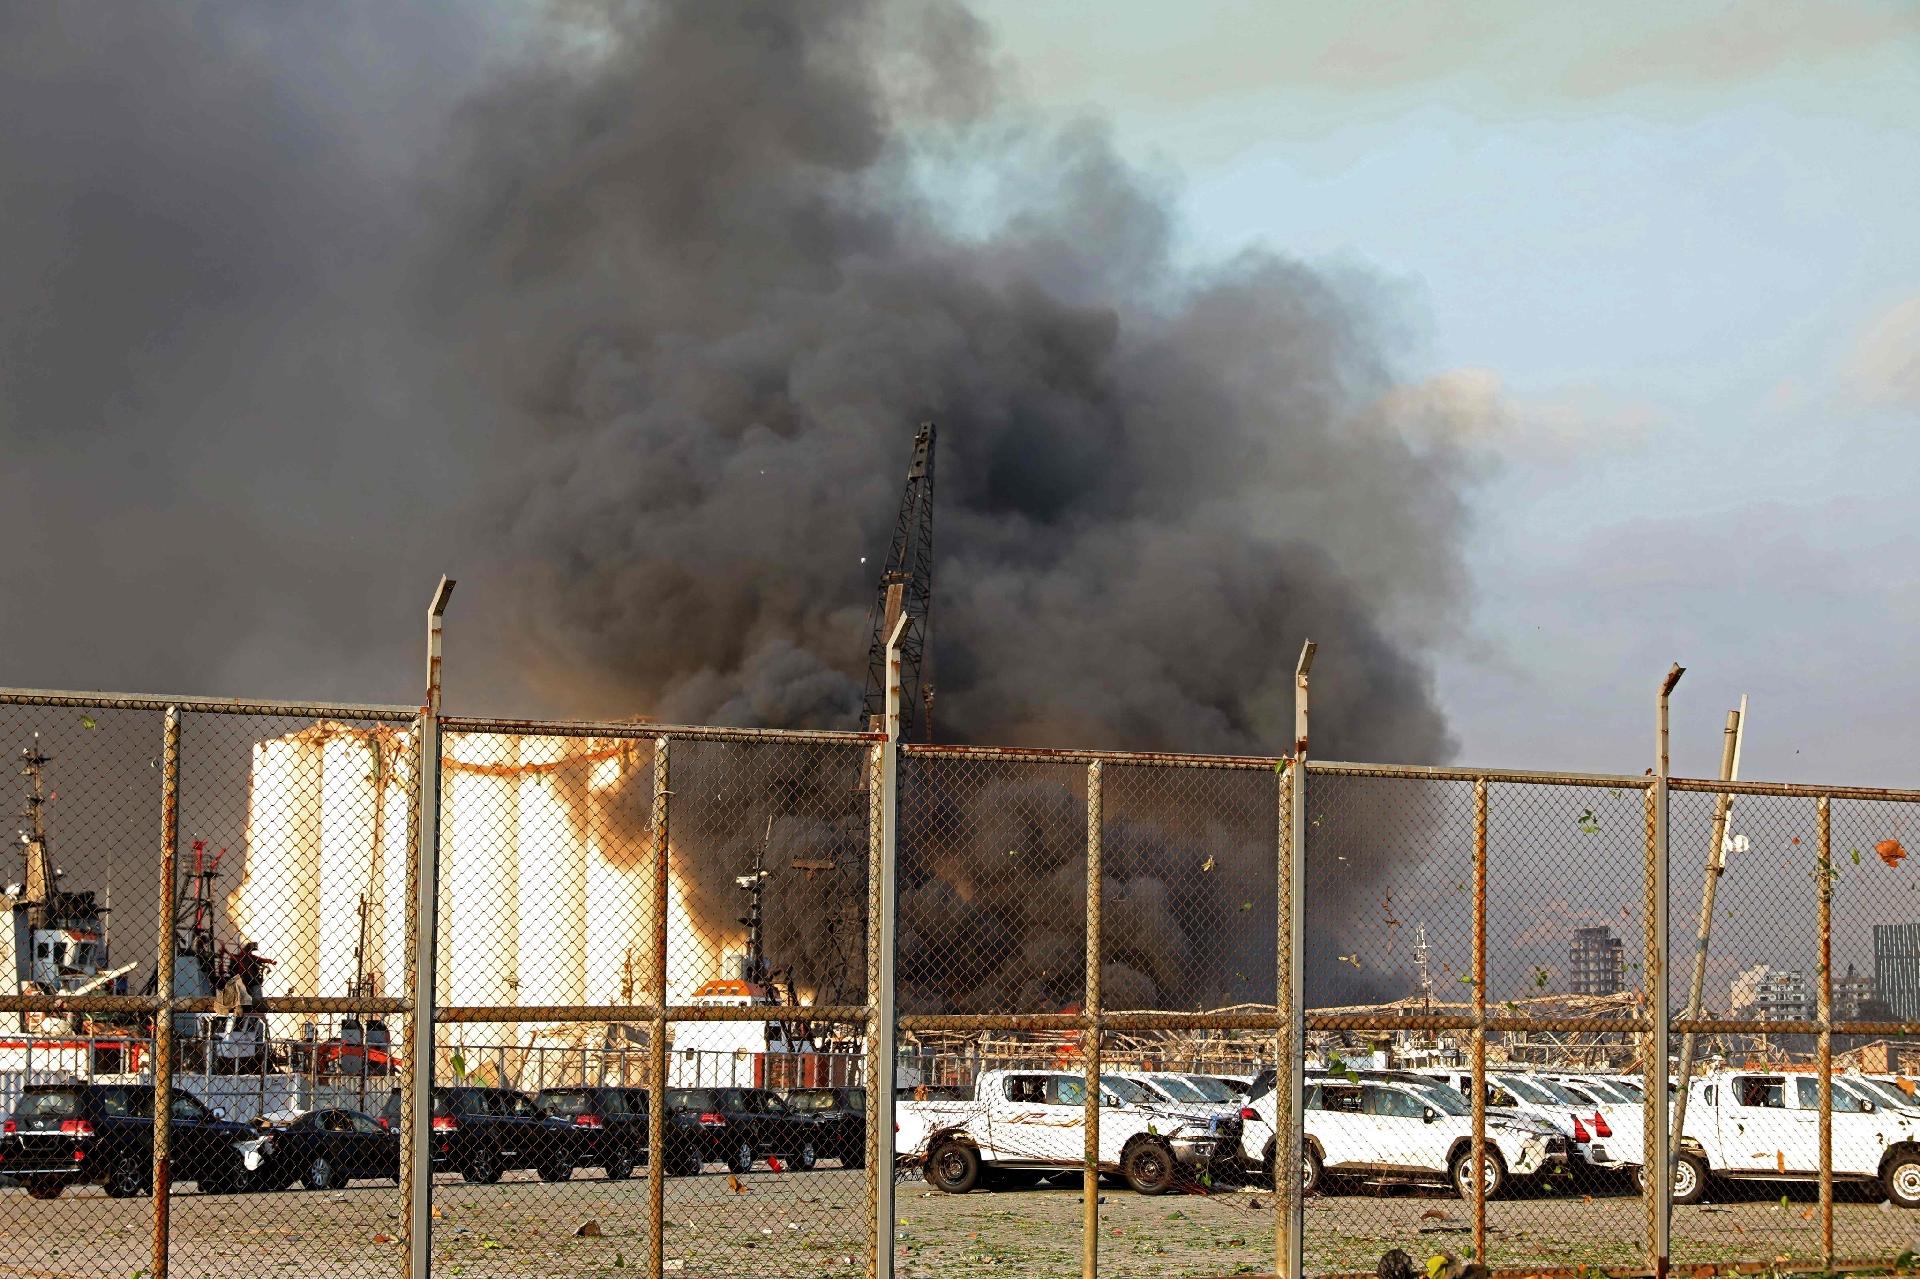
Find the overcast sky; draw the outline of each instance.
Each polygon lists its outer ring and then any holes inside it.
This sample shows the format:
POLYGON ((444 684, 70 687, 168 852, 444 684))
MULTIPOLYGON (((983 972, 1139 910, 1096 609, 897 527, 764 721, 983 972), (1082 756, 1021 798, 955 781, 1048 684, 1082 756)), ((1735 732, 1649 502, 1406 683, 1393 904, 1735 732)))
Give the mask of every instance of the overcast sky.
POLYGON ((1676 767, 1711 773, 1724 710, 1751 693, 1747 776, 1915 785, 1920 687, 1909 651, 1920 618, 1913 494, 1920 447, 1920 6, 1861 2, 1798 6, 1753 2, 1612 6, 1194 3, 1165 5, 983 3, 1028 93, 1055 109, 1097 108, 1134 159, 1178 176, 1192 251, 1209 255, 1251 243, 1378 273, 1409 299, 1423 371, 1460 418, 1502 460, 1475 495, 1472 622, 1438 664, 1441 695, 1467 761, 1638 770, 1651 760, 1653 689, 1672 660, 1691 668, 1675 697, 1676 767))

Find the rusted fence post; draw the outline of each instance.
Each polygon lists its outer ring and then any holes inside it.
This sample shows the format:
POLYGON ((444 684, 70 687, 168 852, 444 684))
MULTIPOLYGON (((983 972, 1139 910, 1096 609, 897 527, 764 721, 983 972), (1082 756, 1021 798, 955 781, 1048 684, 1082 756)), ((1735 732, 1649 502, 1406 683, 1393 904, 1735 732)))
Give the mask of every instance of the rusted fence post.
POLYGON ((1830 798, 1823 796, 1816 799, 1818 911, 1818 982, 1816 990, 1818 1028, 1818 1083, 1819 1209, 1821 1221, 1821 1259, 1823 1270, 1833 1269, 1834 1255, 1832 1116, 1832 909, 1831 812, 1830 798))
POLYGON ((431 1130, 432 1092, 435 1070, 435 1012, 437 960, 437 885, 441 766, 440 720, 443 619, 455 584, 444 575, 429 602, 426 697, 417 720, 417 753, 413 849, 409 861, 411 901, 408 924, 408 965, 411 984, 402 1087, 401 1119, 403 1206, 408 1276, 412 1279, 431 1279, 431 1130))
POLYGON ((1277 977, 1277 1012, 1281 1020, 1275 1086, 1277 1126, 1274 1166, 1275 1199, 1279 1220, 1276 1224, 1276 1272, 1285 1279, 1304 1279, 1304 1200, 1301 1165, 1305 1156, 1303 1072, 1306 1042, 1304 987, 1304 909, 1309 699, 1309 673, 1318 645, 1307 639, 1297 661, 1295 684, 1295 741, 1287 779, 1279 895, 1280 940, 1277 977))
POLYGON ((872 1222, 872 1274, 875 1279, 892 1279, 894 1256, 896 1066, 898 1058, 895 998, 899 765, 902 706, 902 643, 909 619, 903 614, 888 640, 884 740, 877 748, 877 792, 869 809, 878 826, 870 869, 870 964, 868 1064, 872 1222))
POLYGON ((1084 1125, 1082 1279, 1098 1279, 1098 1185, 1100 1153, 1102 1030, 1101 1026, 1102 764, 1096 760, 1087 765, 1086 794, 1086 903, 1085 976, 1082 1041, 1085 1074, 1084 1125))
MULTIPOLYGON (((1704 985, 1717 885, 1725 868, 1726 838, 1733 795, 1725 791, 1717 796, 1696 938, 1688 1000, 1683 1016, 1690 1022, 1698 1020, 1702 1014, 1704 985)), ((1690 1028, 1682 1032, 1670 1140, 1676 1150, 1685 1122, 1695 1049, 1695 1034, 1690 1028)), ((1744 730, 1744 696, 1741 709, 1729 711, 1723 737, 1723 755, 1720 776, 1724 782, 1738 777, 1739 748, 1744 730)))
POLYGON ((1643 1074, 1645 1101, 1643 1165, 1647 1187, 1649 1267, 1656 1279, 1665 1279, 1669 1263, 1674 1144, 1668 1138, 1667 1079, 1671 1002, 1666 973, 1668 946, 1669 797, 1670 758, 1669 745, 1670 695, 1685 670, 1675 662, 1659 686, 1656 713, 1656 770, 1649 800, 1650 820, 1646 870, 1647 924, 1645 974, 1650 1020, 1643 1074))
POLYGON ((179 819, 180 713, 176 706, 167 707, 164 720, 162 770, 162 833, 154 1016, 153 1142, 152 1146, 153 1224, 150 1279, 167 1279, 170 1247, 171 1177, 170 1162, 174 1041, 173 1010, 174 1001, 176 882, 179 819))
POLYGON ((648 1190, 649 1235, 645 1269, 648 1279, 659 1279, 664 1272, 665 1189, 667 1178, 665 1103, 668 1075, 669 1038, 667 977, 668 958, 670 739, 664 735, 655 738, 649 842, 653 886, 649 901, 648 940, 651 955, 649 971, 654 987, 648 994, 654 1006, 650 1032, 648 1132, 649 1149, 648 1190))
POLYGON ((1485 1174, 1486 1150, 1486 1046, 1487 922, 1489 787, 1486 778, 1474 782, 1474 832, 1473 843, 1474 883, 1472 976, 1473 980, 1472 1079, 1473 1239, 1474 1257, 1483 1265, 1487 1264, 1485 1174))

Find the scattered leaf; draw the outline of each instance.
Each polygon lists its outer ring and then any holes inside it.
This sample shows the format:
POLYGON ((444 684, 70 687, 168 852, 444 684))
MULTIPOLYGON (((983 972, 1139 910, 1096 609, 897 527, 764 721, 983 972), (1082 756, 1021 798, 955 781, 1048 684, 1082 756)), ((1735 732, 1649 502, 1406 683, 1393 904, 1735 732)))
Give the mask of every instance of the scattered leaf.
POLYGON ((1347 963, 1357 969, 1361 968, 1361 964, 1357 954, 1344 954, 1337 957, 1340 962, 1347 963))
POLYGON ((1799 846, 1802 842, 1800 837, 1796 836, 1791 838, 1791 844, 1794 846, 1799 846))
POLYGON ((1474 977, 1470 975, 1463 975, 1459 978, 1459 982, 1464 985, 1473 986, 1477 984, 1474 977))
POLYGON ((1534 971, 1534 984, 1535 988, 1543 988, 1547 985, 1551 975, 1547 969, 1536 967, 1534 971))
POLYGON ((1595 814, 1591 808, 1586 808, 1582 813, 1577 822, 1578 829, 1584 833, 1590 835, 1598 834, 1600 830, 1595 814))
POLYGON ((602 1238, 602 1230, 596 1219, 588 1219, 583 1222, 572 1232, 574 1237, 587 1238, 602 1238))
POLYGON ((1851 858, 1854 865, 1860 865, 1862 860, 1859 849, 1857 847, 1850 849, 1851 858))
POLYGON ((1897 868, 1907 854, 1899 840, 1890 838, 1875 843, 1875 852, 1888 867, 1897 868))
POLYGON ((1013 849, 1009 849, 1006 855, 1010 858, 1015 858, 1019 856, 1019 852, 1013 849))
POLYGON ((730 1174, 727 1179, 728 1186, 735 1195, 742 1195, 745 1193, 745 1187, 737 1175, 730 1174))
POLYGON ((1210 853, 1202 865, 1201 869, 1203 873, 1210 872, 1214 869, 1216 864, 1215 857, 1210 853))
POLYGON ((1242 902, 1239 908, 1241 912, 1250 912, 1254 903, 1250 900, 1242 902))
POLYGON ((96 719, 90 715, 82 715, 80 722, 82 728, 86 730, 93 730, 98 728, 96 719))

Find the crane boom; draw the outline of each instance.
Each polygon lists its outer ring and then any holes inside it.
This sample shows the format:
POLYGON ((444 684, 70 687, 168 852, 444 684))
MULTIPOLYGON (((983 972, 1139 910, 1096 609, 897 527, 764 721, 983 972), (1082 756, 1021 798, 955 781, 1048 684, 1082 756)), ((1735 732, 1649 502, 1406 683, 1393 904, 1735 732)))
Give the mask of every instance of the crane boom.
POLYGON ((886 643, 898 619, 904 615, 909 621, 902 639, 901 739, 931 739, 931 685, 922 686, 932 594, 934 469, 936 426, 925 421, 918 430, 894 533, 869 621, 870 638, 867 679, 862 710, 863 724, 874 731, 883 727, 886 696, 886 643))

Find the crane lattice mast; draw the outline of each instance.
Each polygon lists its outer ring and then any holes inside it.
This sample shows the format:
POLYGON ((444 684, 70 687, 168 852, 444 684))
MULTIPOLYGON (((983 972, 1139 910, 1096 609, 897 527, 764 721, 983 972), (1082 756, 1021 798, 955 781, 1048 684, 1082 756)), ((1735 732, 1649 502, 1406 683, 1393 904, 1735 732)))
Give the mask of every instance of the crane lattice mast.
POLYGON ((935 424, 927 421, 919 427, 889 554, 880 578, 879 590, 871 613, 868 673, 863 705, 863 723, 872 731, 883 727, 887 687, 886 644, 900 616, 909 619, 901 644, 902 658, 901 739, 931 740, 931 684, 923 685, 923 667, 928 636, 933 558, 933 515, 935 424))

